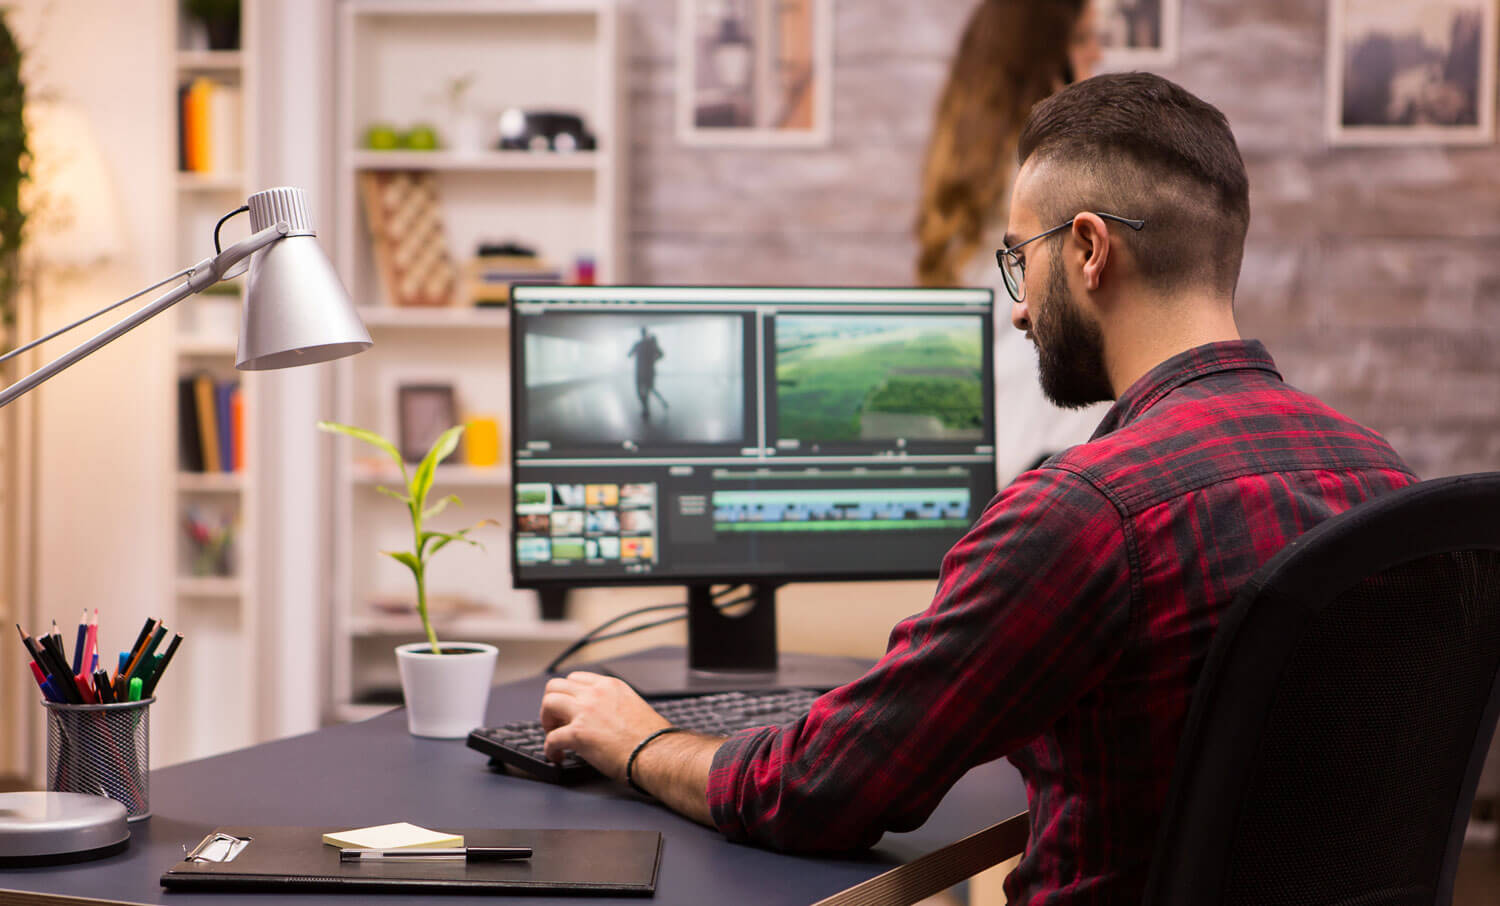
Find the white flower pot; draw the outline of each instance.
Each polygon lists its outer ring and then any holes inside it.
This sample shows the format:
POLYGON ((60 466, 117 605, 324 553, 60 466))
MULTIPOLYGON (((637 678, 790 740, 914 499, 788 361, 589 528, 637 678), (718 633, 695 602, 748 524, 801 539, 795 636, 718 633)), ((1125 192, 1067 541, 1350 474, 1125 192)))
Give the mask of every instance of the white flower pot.
POLYGON ((484 716, 499 650, 492 645, 472 642, 440 643, 445 654, 432 655, 427 642, 400 645, 395 649, 407 712, 409 733, 416 736, 439 738, 463 738, 473 729, 484 725, 484 716))

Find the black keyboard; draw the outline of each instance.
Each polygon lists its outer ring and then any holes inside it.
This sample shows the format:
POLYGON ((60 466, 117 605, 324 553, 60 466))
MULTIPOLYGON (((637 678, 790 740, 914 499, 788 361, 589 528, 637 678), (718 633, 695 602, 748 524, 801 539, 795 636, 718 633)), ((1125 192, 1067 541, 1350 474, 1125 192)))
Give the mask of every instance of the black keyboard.
MULTIPOLYGON (((729 735, 744 729, 784 724, 806 715, 819 693, 809 690, 788 690, 720 693, 688 698, 653 701, 652 706, 673 725, 704 735, 729 735)), ((562 784, 576 783, 599 776, 594 768, 570 751, 561 764, 550 762, 543 753, 544 732, 539 721, 526 721, 473 730, 468 737, 467 746, 490 756, 490 765, 492 769, 517 771, 541 780, 562 784)))

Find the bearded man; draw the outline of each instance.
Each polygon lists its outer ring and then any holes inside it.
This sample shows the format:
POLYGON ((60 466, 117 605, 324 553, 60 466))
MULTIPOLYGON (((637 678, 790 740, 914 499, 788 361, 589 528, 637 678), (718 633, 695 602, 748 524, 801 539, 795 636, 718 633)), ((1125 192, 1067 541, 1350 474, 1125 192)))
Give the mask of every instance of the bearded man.
POLYGON ((1011 319, 1037 346, 1042 388, 1062 407, 1115 400, 1090 441, 1057 454, 1000 491, 968 534, 947 553, 931 606, 894 627, 886 655, 863 678, 821 696, 799 722, 714 739, 681 732, 651 737, 667 723, 619 680, 581 672, 550 681, 540 707, 550 756, 567 750, 735 840, 795 851, 848 850, 921 825, 956 780, 976 764, 1007 756, 1027 782, 1031 832, 1025 855, 1004 885, 1011 904, 1134 904, 1140 901, 1192 691, 1220 618, 1247 579, 1294 536, 1357 503, 1416 481, 1410 470, 1382 438, 1283 381, 1263 344, 1240 338, 1232 308, 1249 220, 1248 178, 1229 125, 1220 111, 1166 79, 1133 72, 1086 79, 1037 106, 1022 134, 1006 246, 996 254, 1013 302, 1011 319))

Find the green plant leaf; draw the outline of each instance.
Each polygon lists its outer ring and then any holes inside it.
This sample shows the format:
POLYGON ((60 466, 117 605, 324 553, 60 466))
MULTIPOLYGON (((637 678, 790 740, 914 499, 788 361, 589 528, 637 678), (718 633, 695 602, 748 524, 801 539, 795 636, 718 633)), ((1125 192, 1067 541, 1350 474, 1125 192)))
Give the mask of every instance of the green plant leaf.
POLYGON ((464 429, 463 424, 446 429, 435 441, 418 466, 416 474, 411 481, 411 497, 418 510, 424 508, 427 494, 431 486, 437 465, 449 456, 456 448, 464 429))
POLYGON ((420 560, 415 554, 405 551, 381 551, 381 553, 399 562, 408 567, 420 583, 422 571, 422 565, 420 560))
POLYGON ((440 532, 432 531, 424 532, 421 547, 425 549, 428 542, 437 538, 437 543, 424 555, 429 558, 448 544, 454 541, 460 541, 483 550, 484 546, 481 542, 467 538, 468 533, 474 530, 487 525, 497 525, 496 521, 489 519, 485 519, 471 526, 451 532, 440 532))
POLYGON ((405 504, 410 504, 410 498, 406 495, 386 487, 382 486, 376 486, 375 490, 380 493, 393 498, 405 504))
POLYGON ((462 506, 461 500, 456 495, 450 494, 440 500, 430 508, 423 512, 422 517, 424 521, 434 517, 444 511, 450 502, 456 505, 462 506))
POLYGON ((409 483, 404 461, 396 447, 389 441, 373 431, 331 421, 318 421, 317 426, 320 430, 344 435, 374 446, 386 453, 400 469, 403 482, 409 483))

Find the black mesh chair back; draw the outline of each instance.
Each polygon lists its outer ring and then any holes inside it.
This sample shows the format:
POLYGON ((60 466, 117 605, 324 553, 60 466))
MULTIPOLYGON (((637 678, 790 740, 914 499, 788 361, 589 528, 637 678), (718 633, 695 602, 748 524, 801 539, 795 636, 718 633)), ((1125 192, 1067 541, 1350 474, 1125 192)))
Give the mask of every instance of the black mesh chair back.
POLYGON ((1242 590, 1220 625, 1194 693, 1144 901, 1147 906, 1279 906, 1428 906, 1451 903, 1459 849, 1500 704, 1500 472, 1427 481, 1364 503, 1313 528, 1271 559, 1242 590))

